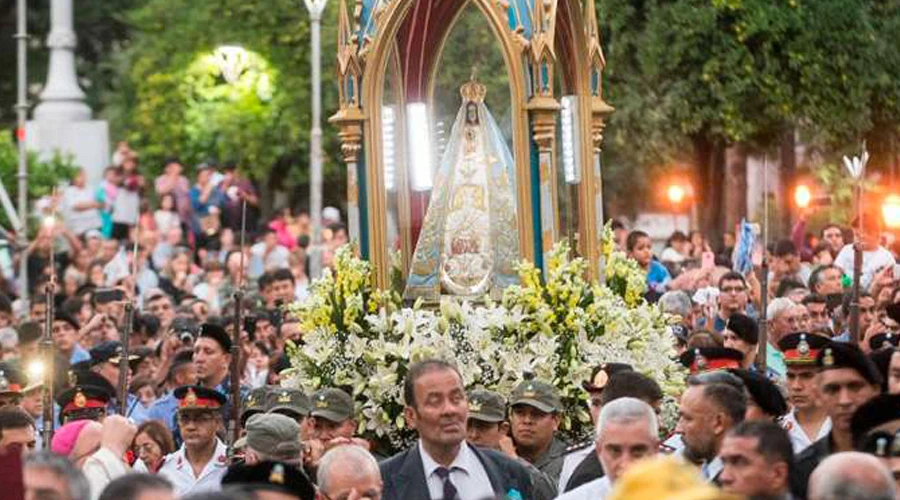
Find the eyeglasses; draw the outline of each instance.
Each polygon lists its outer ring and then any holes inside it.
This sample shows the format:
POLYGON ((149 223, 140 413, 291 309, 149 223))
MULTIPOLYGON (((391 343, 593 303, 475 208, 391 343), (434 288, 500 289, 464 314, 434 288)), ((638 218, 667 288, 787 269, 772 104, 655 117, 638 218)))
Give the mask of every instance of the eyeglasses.
POLYGON ((177 416, 179 423, 184 424, 193 423, 197 423, 201 424, 210 422, 216 419, 216 415, 209 413, 204 412, 192 413, 180 412, 177 416))

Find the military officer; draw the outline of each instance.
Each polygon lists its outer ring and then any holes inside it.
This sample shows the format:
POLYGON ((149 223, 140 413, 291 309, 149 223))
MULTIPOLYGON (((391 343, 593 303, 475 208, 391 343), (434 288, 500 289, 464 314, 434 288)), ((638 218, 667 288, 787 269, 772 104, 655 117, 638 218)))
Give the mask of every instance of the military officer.
POLYGON ((167 456, 159 474, 171 482, 177 497, 198 493, 221 490, 221 480, 227 469, 227 450, 225 444, 217 437, 216 432, 223 424, 221 411, 226 403, 226 397, 218 391, 199 386, 182 386, 174 391, 174 396, 178 402, 177 418, 184 443, 179 450, 167 456))
POLYGON ((301 438, 305 442, 313 439, 314 429, 311 418, 309 420, 312 405, 309 397, 299 389, 279 387, 273 389, 267 394, 266 405, 266 412, 285 415, 294 419, 301 427, 301 438))
POLYGON ((796 468, 792 478, 792 489, 800 494, 800 498, 806 498, 809 479, 813 471, 823 459, 834 453, 853 450, 853 440, 851 430, 851 420, 855 411, 866 402, 879 394, 881 386, 881 376, 876 367, 855 344, 832 341, 818 353, 816 361, 819 371, 817 381, 823 404, 832 420, 832 429, 827 436, 815 442, 797 456, 796 468))
MULTIPOLYGON (((89 350, 90 358, 90 370, 106 379, 113 388, 117 388, 119 383, 120 369, 120 363, 123 349, 119 341, 105 341, 98 344, 89 350)), ((138 424, 148 419, 147 411, 134 394, 126 393, 126 416, 138 424)), ((118 393, 114 391, 108 414, 118 413, 118 393)), ((139 356, 129 355, 128 362, 130 364, 139 360, 139 356)), ((130 385, 131 373, 131 368, 129 365, 128 382, 130 385)))
POLYGON ((708 372, 728 369, 730 368, 735 369, 740 368, 744 357, 743 353, 736 349, 721 347, 703 347, 686 350, 679 358, 679 361, 689 370, 691 375, 708 372))
POLYGON ((829 344, 829 340, 821 336, 805 333, 795 333, 784 336, 777 345, 785 357, 788 398, 793 408, 785 416, 782 421, 783 426, 790 436, 795 454, 799 454, 814 442, 826 437, 831 430, 831 420, 822 404, 817 382, 818 369, 816 359, 820 351, 829 344))
POLYGON ((853 415, 851 426, 854 442, 858 451, 872 454, 881 459, 887 468, 891 470, 896 481, 900 487, 900 394, 881 394, 861 406, 853 415))
POLYGON ((266 413, 267 398, 269 393, 274 387, 264 386, 251 390, 243 400, 241 407, 240 420, 241 428, 245 430, 248 419, 255 414, 266 413))
POLYGON ((23 396, 23 387, 26 382, 25 378, 20 370, 12 366, 7 362, 0 363, 0 408, 11 406, 18 406, 23 396))
POLYGON ((314 393, 312 397, 312 406, 310 414, 314 421, 314 438, 326 442, 339 437, 349 439, 353 438, 357 427, 357 422, 354 416, 354 403, 352 397, 343 390, 336 388, 324 388, 314 393))
POLYGON ((103 388, 88 384, 83 385, 77 385, 60 393, 56 398, 56 403, 60 406, 59 419, 61 425, 78 420, 90 420, 101 422, 106 417, 111 394, 103 388))
POLYGON ((517 456, 523 458, 549 477, 553 481, 558 483, 565 454, 568 447, 566 443, 556 436, 561 419, 562 403, 556 387, 545 382, 533 379, 523 381, 513 391, 509 401, 511 433, 517 456))

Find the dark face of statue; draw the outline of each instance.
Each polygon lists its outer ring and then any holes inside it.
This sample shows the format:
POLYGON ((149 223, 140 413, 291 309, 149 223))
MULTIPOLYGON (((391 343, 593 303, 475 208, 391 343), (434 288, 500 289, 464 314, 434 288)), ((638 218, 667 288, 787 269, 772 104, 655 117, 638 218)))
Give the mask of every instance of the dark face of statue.
POLYGON ((466 122, 469 124, 476 124, 479 122, 478 117, 478 110, 476 104, 469 102, 466 107, 466 122))

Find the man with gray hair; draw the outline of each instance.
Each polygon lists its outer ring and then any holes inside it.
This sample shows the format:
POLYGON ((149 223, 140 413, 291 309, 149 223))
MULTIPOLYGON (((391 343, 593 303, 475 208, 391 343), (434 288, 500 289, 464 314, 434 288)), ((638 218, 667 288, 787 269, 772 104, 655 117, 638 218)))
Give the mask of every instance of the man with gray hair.
POLYGON ((558 500, 602 500, 610 493, 616 480, 636 461, 656 455, 659 447, 657 417, 652 407, 644 401, 630 397, 623 397, 604 405, 599 415, 596 427, 596 453, 606 473, 603 477, 582 485, 558 497, 558 500))
POLYGON ((787 297, 778 297, 769 303, 766 310, 766 318, 768 322, 768 343, 766 361, 767 368, 776 374, 778 378, 783 380, 786 376, 787 369, 783 354, 777 346, 782 338, 791 333, 805 331, 809 319, 809 315, 805 307, 796 303, 787 297))
POLYGON ((79 500, 91 498, 90 486, 84 474, 65 458, 54 454, 48 450, 43 450, 27 456, 23 468, 23 482, 26 499, 47 498, 53 498, 59 500, 79 500))
POLYGON ((328 451, 321 459, 317 472, 317 480, 318 490, 316 496, 317 500, 323 500, 345 498, 367 498, 371 500, 381 500, 383 485, 378 464, 372 455, 363 447, 351 444, 337 446, 328 451))
POLYGON ((681 324, 690 330, 692 328, 693 314, 693 306, 691 298, 687 293, 681 290, 671 290, 664 293, 659 299, 658 304, 661 310, 666 313, 679 316, 681 319, 681 324))
POLYGON ((861 452, 844 452, 831 455, 820 463, 811 476, 809 484, 809 500, 895 500, 896 488, 891 473, 882 462, 875 457, 861 452))

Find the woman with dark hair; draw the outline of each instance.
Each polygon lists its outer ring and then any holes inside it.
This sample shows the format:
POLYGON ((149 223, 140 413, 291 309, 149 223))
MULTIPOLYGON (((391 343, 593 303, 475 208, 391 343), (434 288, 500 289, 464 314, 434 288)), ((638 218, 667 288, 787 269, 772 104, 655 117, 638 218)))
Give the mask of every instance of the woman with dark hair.
POLYGON ((148 420, 139 426, 132 446, 134 452, 138 459, 134 466, 135 472, 146 472, 156 474, 163 464, 164 458, 176 450, 172 434, 162 421, 156 420, 148 420))

